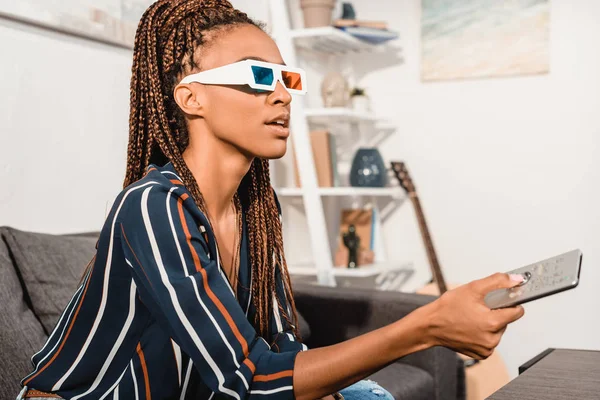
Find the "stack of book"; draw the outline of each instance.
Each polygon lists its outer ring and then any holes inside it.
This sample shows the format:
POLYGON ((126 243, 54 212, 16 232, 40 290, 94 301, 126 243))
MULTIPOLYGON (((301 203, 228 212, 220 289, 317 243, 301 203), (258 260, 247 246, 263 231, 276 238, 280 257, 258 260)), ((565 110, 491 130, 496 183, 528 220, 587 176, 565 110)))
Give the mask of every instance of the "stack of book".
POLYGON ((334 22, 333 26, 359 39, 370 43, 377 44, 383 43, 387 41, 397 39, 398 37, 398 33, 388 29, 387 23, 383 21, 369 21, 350 19, 339 19, 334 22))

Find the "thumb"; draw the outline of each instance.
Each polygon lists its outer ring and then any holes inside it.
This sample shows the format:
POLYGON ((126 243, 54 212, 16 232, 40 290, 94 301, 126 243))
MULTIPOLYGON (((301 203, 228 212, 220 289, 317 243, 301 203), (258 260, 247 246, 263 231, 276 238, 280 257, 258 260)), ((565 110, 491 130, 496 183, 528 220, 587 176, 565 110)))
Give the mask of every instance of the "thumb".
POLYGON ((476 291, 482 296, 484 296, 488 293, 494 290, 513 287, 517 285, 523 281, 523 276, 519 274, 496 273, 488 277, 473 282, 476 291))
POLYGON ((507 325, 519 319, 523 316, 525 312, 523 306, 517 305, 519 306, 510 307, 501 309, 493 310, 492 311, 502 322, 502 324, 507 325))

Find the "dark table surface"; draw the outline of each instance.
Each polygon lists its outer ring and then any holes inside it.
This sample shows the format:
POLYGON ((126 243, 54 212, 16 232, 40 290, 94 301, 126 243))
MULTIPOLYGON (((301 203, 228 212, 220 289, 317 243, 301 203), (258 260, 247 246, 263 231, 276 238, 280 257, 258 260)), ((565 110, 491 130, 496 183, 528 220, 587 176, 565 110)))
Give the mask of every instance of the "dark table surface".
POLYGON ((488 400, 512 400, 516 399, 523 400, 600 400, 600 351, 555 349, 526 370, 515 379, 490 396, 488 400))

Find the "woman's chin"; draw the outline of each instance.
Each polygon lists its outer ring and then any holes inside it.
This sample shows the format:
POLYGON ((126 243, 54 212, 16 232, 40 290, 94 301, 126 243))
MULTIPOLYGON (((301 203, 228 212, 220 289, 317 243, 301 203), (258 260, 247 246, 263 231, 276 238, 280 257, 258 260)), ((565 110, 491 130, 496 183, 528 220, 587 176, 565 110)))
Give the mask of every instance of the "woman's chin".
POLYGON ((278 159, 282 158, 285 154, 287 150, 287 140, 277 140, 264 145, 255 152, 255 156, 260 158, 267 159, 278 159))

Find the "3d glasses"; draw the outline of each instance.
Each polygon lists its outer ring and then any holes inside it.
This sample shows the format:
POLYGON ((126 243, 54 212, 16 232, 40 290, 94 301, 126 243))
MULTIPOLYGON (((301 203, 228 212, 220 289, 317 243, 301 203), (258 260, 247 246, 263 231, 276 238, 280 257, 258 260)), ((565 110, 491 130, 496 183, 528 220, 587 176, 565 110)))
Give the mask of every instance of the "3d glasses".
POLYGON ((290 94, 298 94, 302 95, 306 94, 306 75, 305 71, 299 68, 293 68, 278 64, 269 63, 255 60, 244 60, 238 62, 193 74, 184 77, 180 83, 187 83, 196 82, 204 84, 225 85, 247 85, 251 88, 257 91, 274 91, 278 81, 280 81, 290 94))

